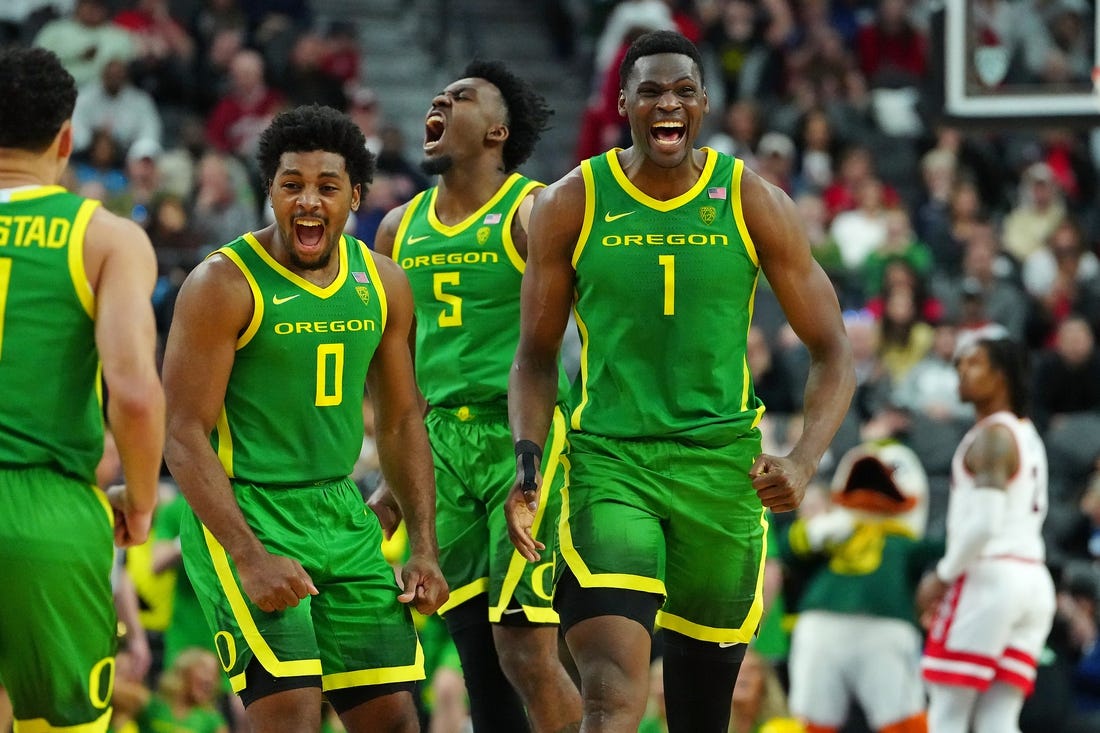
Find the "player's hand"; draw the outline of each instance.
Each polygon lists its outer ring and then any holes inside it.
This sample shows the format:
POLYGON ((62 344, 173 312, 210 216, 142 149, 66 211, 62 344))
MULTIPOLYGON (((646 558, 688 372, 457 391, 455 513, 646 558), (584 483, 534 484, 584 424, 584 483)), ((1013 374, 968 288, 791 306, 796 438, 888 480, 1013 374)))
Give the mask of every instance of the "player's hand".
POLYGON ((401 569, 402 593, 397 597, 400 602, 413 605, 419 613, 427 616, 436 612, 449 598, 449 588, 434 556, 414 552, 401 569))
POLYGON ((778 457, 762 453, 756 460, 749 472, 753 488, 758 495, 763 505, 777 512, 791 511, 797 509, 805 494, 806 488, 813 475, 814 467, 795 460, 789 457, 778 457))
POLYGON ((319 592, 309 575, 298 561, 288 557, 272 554, 265 550, 250 557, 240 559, 234 558, 242 588, 250 600, 263 611, 269 613, 300 605, 300 601, 309 595, 317 595, 319 592))
POLYGON ((400 507, 384 479, 372 493, 367 502, 368 506, 377 516, 382 528, 385 539, 390 540, 403 519, 400 507))
POLYGON ((114 540, 117 547, 125 548, 142 544, 147 540, 150 532, 153 516, 153 510, 139 510, 134 507, 126 485, 120 484, 108 488, 106 493, 114 515, 114 540))
POLYGON ((504 505, 509 538, 519 553, 530 562, 538 562, 540 558, 539 551, 544 550, 545 545, 533 537, 532 530, 539 503, 542 478, 541 473, 536 472, 533 483, 529 480, 525 481, 523 473, 519 470, 516 481, 507 496, 504 505))
POLYGON ((920 624, 926 630, 930 629, 934 621, 936 610, 952 585, 940 579, 934 571, 929 571, 921 579, 916 590, 915 597, 920 624))

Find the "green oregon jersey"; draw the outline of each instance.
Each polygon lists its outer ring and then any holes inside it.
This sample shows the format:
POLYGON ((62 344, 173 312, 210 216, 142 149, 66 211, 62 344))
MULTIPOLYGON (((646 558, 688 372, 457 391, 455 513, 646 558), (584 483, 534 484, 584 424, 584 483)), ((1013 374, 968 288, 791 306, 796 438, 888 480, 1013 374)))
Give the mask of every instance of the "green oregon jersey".
POLYGON ((222 411, 211 439, 228 476, 259 484, 309 484, 349 476, 360 453, 364 432, 362 406, 367 369, 386 325, 387 301, 372 255, 362 242, 344 235, 334 255, 340 258, 339 274, 326 288, 314 285, 276 262, 250 233, 216 251, 232 260, 244 274, 253 292, 254 312, 250 324, 239 339, 222 411))
POLYGON ((89 220, 98 203, 72 194, 57 186, 0 190, 0 466, 47 466, 94 484, 96 467, 104 449, 99 356, 95 341, 95 299, 84 268, 84 238, 89 220))
POLYGON ((745 352, 759 270, 757 256, 743 218, 739 194, 743 161, 706 149, 706 163, 698 181, 688 192, 668 201, 655 200, 632 184, 621 169, 615 150, 581 163, 587 198, 584 222, 572 259, 576 273, 574 313, 581 337, 581 370, 572 397, 571 429, 610 437, 635 438, 674 437, 705 445, 727 443, 746 433, 759 421, 764 409, 754 392, 745 352))
MULTIPOLYGON (((455 406, 506 400, 508 377, 518 343, 520 284, 525 265, 511 238, 512 221, 522 200, 540 184, 514 172, 486 204, 454 227, 441 223, 434 212, 438 188, 430 188, 411 199, 396 234, 392 258, 406 270, 413 291, 416 317, 416 375, 419 386, 430 405, 455 406)), ((562 395, 566 388, 563 372, 562 395)))

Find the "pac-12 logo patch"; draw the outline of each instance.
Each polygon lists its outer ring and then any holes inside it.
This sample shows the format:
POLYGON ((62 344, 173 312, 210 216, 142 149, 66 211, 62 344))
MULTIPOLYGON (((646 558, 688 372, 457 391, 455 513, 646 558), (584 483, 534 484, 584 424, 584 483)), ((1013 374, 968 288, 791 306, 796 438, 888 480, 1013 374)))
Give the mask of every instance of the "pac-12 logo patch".
POLYGON ((370 291, 368 287, 362 286, 356 286, 355 290, 364 304, 365 305, 369 305, 370 301, 370 291))
POLYGON ((476 234, 476 238, 479 245, 483 245, 487 242, 490 235, 490 228, 487 226, 482 226, 477 230, 476 234))
POLYGON ((712 206, 702 206, 699 211, 702 222, 708 225, 712 223, 716 219, 717 213, 716 207, 712 206))

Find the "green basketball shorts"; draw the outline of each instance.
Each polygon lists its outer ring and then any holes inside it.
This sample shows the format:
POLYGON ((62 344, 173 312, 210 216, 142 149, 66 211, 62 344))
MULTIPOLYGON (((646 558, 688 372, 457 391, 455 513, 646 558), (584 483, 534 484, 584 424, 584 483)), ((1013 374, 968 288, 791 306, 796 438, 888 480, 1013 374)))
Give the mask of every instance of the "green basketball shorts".
POLYGON ((760 500, 752 488, 748 473, 760 450, 760 432, 756 430, 725 447, 703 447, 670 440, 627 441, 571 432, 563 461, 565 472, 559 540, 563 560, 583 587, 621 588, 663 595, 666 600, 657 617, 657 625, 699 640, 723 643, 749 643, 761 619, 766 520, 760 500))
POLYGON ((298 606, 271 613, 263 612, 243 594, 232 558, 192 513, 181 525, 181 542, 185 567, 213 634, 216 651, 236 693, 246 689, 245 670, 254 657, 274 678, 321 675, 323 689, 328 690, 424 679, 423 654, 414 629, 410 610, 396 599, 399 591, 392 568, 381 555, 381 527, 351 479, 321 485, 271 488, 233 480, 234 493, 248 523, 269 552, 298 559, 320 592, 304 598, 298 606))
POLYGON ((437 501, 436 522, 440 553, 440 565, 452 592, 448 601, 440 610, 441 615, 482 593, 488 593, 489 622, 501 622, 505 615, 522 613, 529 622, 556 624, 559 618, 551 606, 555 559, 554 547, 562 481, 559 456, 564 444, 564 418, 560 409, 556 409, 541 463, 544 481, 532 532, 547 548, 540 563, 528 563, 515 549, 508 536, 503 506, 516 477, 516 459, 505 406, 471 406, 454 409, 435 407, 425 417, 435 464, 437 501))
POLYGON ((4 579, 4 601, 0 608, 0 677, 10 696, 14 711, 15 731, 36 732, 64 728, 85 733, 106 732, 111 714, 110 701, 114 680, 117 627, 111 584, 113 558, 113 513, 103 492, 89 484, 44 468, 22 469, 0 469, 0 574, 4 579))

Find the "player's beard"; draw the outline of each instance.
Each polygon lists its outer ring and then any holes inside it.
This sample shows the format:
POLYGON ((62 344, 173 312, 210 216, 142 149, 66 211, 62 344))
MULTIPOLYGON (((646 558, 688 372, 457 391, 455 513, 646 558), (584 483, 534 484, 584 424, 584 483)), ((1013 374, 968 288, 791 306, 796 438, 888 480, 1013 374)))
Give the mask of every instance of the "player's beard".
POLYGON ((451 169, 454 164, 453 158, 449 155, 443 155, 436 157, 424 158, 420 163, 421 170, 428 176, 442 175, 451 169))

